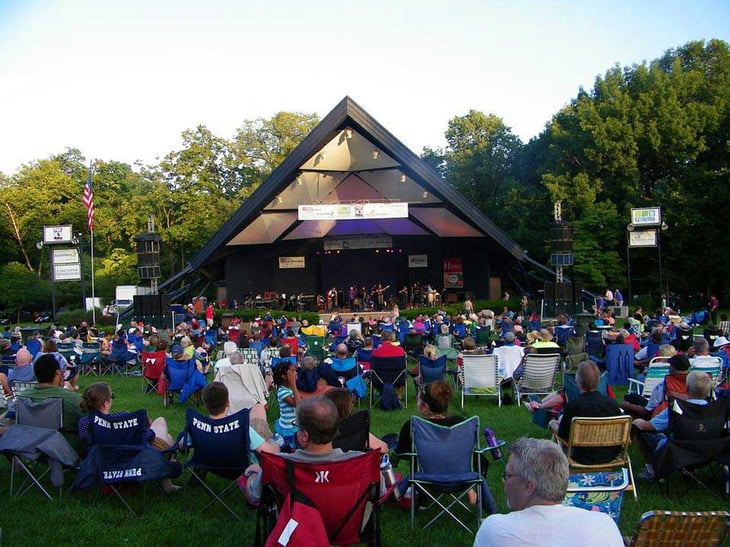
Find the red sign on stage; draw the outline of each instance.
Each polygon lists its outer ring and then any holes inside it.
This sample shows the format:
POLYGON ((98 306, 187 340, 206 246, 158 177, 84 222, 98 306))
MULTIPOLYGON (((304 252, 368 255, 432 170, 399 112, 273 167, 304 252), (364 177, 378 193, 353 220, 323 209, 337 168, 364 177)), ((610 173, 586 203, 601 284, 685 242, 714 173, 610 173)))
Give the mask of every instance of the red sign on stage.
POLYGON ((463 288, 463 275, 462 262, 461 258, 448 258, 443 260, 444 284, 444 288, 463 288))

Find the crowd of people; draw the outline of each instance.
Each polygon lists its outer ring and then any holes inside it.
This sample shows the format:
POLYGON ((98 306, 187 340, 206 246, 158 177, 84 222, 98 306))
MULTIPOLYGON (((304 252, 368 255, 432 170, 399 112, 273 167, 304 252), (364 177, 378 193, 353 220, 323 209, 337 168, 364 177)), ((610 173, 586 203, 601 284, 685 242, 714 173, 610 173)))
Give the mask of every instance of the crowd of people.
MULTIPOLYGON (((19 331, 8 331, 0 340, 0 354, 14 358, 0 369, 0 383, 7 399, 13 398, 13 382, 37 382, 19 395, 38 401, 55 396, 63 400, 64 435, 82 455, 89 444, 89 411, 113 416, 114 393, 109 382, 94 382, 83 390, 79 387, 80 359, 69 359, 57 349, 59 343, 72 344, 80 357, 84 342, 99 341, 102 361, 114 359, 117 365, 133 369, 142 365, 146 354, 164 352, 163 386, 172 362, 190 363, 197 379, 188 395, 202 403, 212 418, 221 418, 245 408, 250 412, 250 449, 252 453, 271 452, 302 462, 346 460, 359 452, 336 448, 339 423, 351 417, 358 394, 342 371, 343 363, 355 362, 356 376, 367 380, 371 357, 406 358, 405 334, 421 335, 422 344, 417 352, 432 360, 453 350, 456 386, 461 381, 460 368, 464 355, 495 353, 499 356, 499 375, 504 387, 521 378, 529 353, 564 352, 566 336, 576 333, 569 317, 562 315, 545 325, 524 301, 519 312, 505 306, 499 314, 489 310, 476 311, 469 300, 461 313, 453 316, 439 309, 408 321, 402 319, 397 308, 375 320, 333 312, 329 320, 315 323, 263 313, 247 325, 235 320, 226 328, 216 325, 207 308, 203 319, 192 318, 173 327, 157 328, 134 321, 107 334, 83 323, 63 330, 53 327, 43 336, 35 331, 24 343, 19 331), (323 339, 322 354, 313 351, 312 340, 323 339), (275 415, 268 407, 276 399, 275 415)), ((512 443, 502 481, 512 513, 499 516, 490 492, 481 492, 482 505, 489 516, 476 535, 475 546, 498 541, 519 545, 542 544, 547 540, 567 544, 595 544, 596 535, 586 536, 587 530, 599 531, 603 545, 621 545, 614 521, 599 514, 561 506, 567 485, 568 463, 558 444, 523 438, 512 443), (545 527, 545 523, 568 519, 585 525, 566 527, 545 527)), ((639 367, 658 355, 668 356, 672 374, 685 374, 688 401, 703 405, 711 389, 705 374, 690 372, 691 360, 717 352, 728 365, 728 330, 715 337, 712 348, 704 338, 692 337, 689 325, 665 310, 649 318, 639 310, 619 328, 610 309, 598 309, 587 331, 601 333, 602 344, 631 344, 639 367)), ((569 401, 562 391, 527 404, 530 411, 551 410, 555 416, 548 426, 556 438, 568 442, 572 416, 615 416, 625 412, 634 415, 637 443, 648 464, 644 476, 653 479, 652 458, 667 439, 667 388, 652 394, 648 400, 629 395, 619 404, 611 391, 600 391, 602 360, 589 358, 576 366, 577 397, 569 401)), ((417 392, 417 414, 436 425, 455 426, 466 417, 448 412, 454 392, 451 382, 439 380, 421 385, 417 392)), ((410 419, 399 432, 379 438, 371 433, 365 446, 387 454, 402 454, 412 451, 410 419)), ((165 454, 175 443, 163 418, 154 418, 148 426, 147 441, 165 454)), ((573 456, 579 461, 596 464, 612 460, 616 447, 586 450, 573 456)), ((255 461, 246 471, 248 492, 260 486, 261 472, 255 461)), ((166 492, 175 492, 179 487, 167 479, 160 484, 166 492)), ((420 375, 418 365, 409 371, 416 380, 420 375)), ((400 491, 407 491, 409 478, 405 477, 400 491)), ((611 293, 613 301, 621 298, 618 290, 611 293)))

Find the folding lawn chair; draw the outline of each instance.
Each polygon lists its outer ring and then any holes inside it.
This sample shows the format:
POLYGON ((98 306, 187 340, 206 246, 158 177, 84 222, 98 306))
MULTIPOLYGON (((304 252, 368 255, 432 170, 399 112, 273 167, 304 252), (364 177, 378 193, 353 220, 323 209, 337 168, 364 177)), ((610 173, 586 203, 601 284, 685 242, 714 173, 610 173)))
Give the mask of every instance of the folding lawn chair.
POLYGON ((114 414, 102 414, 95 410, 91 411, 89 417, 90 446, 86 457, 82 463, 74 485, 83 490, 87 490, 94 486, 102 486, 110 491, 109 497, 114 496, 132 513, 136 513, 125 497, 127 492, 125 486, 143 484, 148 481, 176 478, 181 474, 182 468, 180 463, 166 458, 164 453, 157 450, 146 441, 148 423, 146 409, 141 409, 133 412, 114 414))
MULTIPOLYGON (((211 499, 200 511, 204 510, 217 501, 237 520, 241 520, 241 516, 223 499, 232 491, 238 491, 237 479, 249 465, 249 409, 243 409, 224 418, 215 419, 203 415, 188 406, 186 410, 186 428, 180 435, 180 439, 184 441, 187 448, 192 451, 192 456, 185 464, 191 475, 205 490, 211 499), (207 484, 206 479, 207 471, 226 480, 226 487, 217 491, 207 484)), ((243 499, 239 499, 239 504, 243 505, 243 499)))
POLYGON ((265 453, 260 457, 265 488, 259 512, 259 522, 263 526, 257 526, 257 544, 261 544, 270 531, 269 527, 283 505, 304 495, 321 517, 331 545, 351 545, 365 542, 380 546, 380 507, 390 493, 379 496, 380 474, 380 451, 370 451, 343 461, 312 463, 294 461, 284 456, 265 453))
POLYGON ((403 387, 404 391, 403 406, 407 406, 407 401, 408 385, 406 381, 407 369, 405 356, 397 357, 386 357, 372 356, 371 360, 370 379, 370 408, 381 399, 384 389, 388 390, 403 387), (377 399, 374 392, 379 390, 379 395, 377 399))
POLYGON ((339 421, 337 434, 333 440, 333 447, 342 449, 344 451, 357 450, 364 451, 369 449, 370 417, 369 410, 359 410, 344 418, 339 421))
POLYGON ((101 371, 100 366, 102 360, 101 347, 101 342, 83 342, 82 347, 82 352, 80 360, 81 368, 82 366, 81 372, 85 374, 92 374, 98 376, 101 371))
MULTIPOLYGON (((412 450, 410 481, 413 489, 412 500, 420 499, 418 505, 424 506, 423 501, 428 501, 429 505, 424 510, 434 509, 438 512, 421 528, 426 528, 447 514, 469 532, 474 533, 481 522, 482 508, 482 489, 481 458, 473 455, 485 453, 489 449, 479 450, 479 417, 475 416, 451 427, 442 426, 416 416, 411 418, 412 450), (464 501, 471 488, 475 490, 477 494, 475 529, 470 528, 464 521, 463 513, 471 513, 472 506, 464 501), (475 459, 478 466, 474 470, 475 459)), ((411 528, 415 526, 416 502, 411 504, 411 528)))
POLYGON ((514 382, 515 396, 517 402, 520 402, 522 396, 534 394, 539 395, 547 395, 553 391, 558 368, 560 367, 560 354, 529 354, 525 356, 525 364, 523 376, 520 380, 514 382))
POLYGON ((443 380, 447 369, 447 355, 442 355, 433 360, 425 355, 419 355, 419 374, 414 380, 418 389, 419 389, 424 385, 437 380, 443 380))
POLYGON ((464 401, 466 396, 496 396, 498 400, 498 406, 501 407, 502 398, 501 395, 501 385, 498 376, 498 361, 497 356, 493 354, 483 355, 465 355, 463 357, 463 371, 464 377, 461 392, 461 407, 464 408, 464 401))
POLYGON ((724 546, 730 532, 730 513, 725 511, 687 512, 671 511, 649 511, 642 515, 633 536, 624 538, 625 544, 630 547, 647 547, 671 545, 701 545, 707 547, 717 547, 724 546))
POLYGON ((59 431, 63 426, 63 401, 59 398, 51 398, 35 402, 27 398, 19 397, 16 404, 16 424, 6 429, 4 434, 0 437, 0 451, 10 459, 10 496, 20 496, 35 486, 50 500, 54 499, 48 487, 43 484, 44 478, 49 474, 53 486, 60 489, 63 483, 63 469, 77 466, 79 459, 78 455, 59 431), (14 475, 24 473, 24 480, 16 487, 14 475))
POLYGON ((153 392, 157 392, 159 380, 163 374, 167 356, 164 350, 152 352, 143 351, 141 355, 142 371, 142 376, 144 384, 143 389, 145 394, 153 392))
POLYGON ((345 382, 342 387, 346 387, 358 400, 366 396, 367 392, 367 387, 360 373, 359 367, 355 358, 352 357, 348 358, 332 358, 331 371, 337 375, 341 382, 345 382))

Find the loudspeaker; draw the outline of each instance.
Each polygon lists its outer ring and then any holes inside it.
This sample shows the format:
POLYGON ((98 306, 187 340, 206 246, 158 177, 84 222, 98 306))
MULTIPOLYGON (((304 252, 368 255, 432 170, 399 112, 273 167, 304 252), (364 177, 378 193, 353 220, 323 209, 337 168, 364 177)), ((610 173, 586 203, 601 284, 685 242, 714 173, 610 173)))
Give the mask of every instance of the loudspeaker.
POLYGON ((544 283, 544 299, 551 302, 555 300, 555 284, 548 282, 544 283))
POLYGON ((134 295, 134 313, 136 317, 139 317, 153 315, 161 315, 160 303, 160 299, 159 295, 134 295))

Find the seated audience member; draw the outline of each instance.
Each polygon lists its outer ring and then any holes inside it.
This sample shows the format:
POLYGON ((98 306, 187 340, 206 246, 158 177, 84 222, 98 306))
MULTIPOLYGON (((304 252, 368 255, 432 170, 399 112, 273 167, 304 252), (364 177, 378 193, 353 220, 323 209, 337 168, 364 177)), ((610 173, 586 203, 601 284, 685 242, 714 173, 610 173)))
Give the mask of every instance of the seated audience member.
MULTIPOLYGON (((202 401, 210 417, 214 419, 219 419, 224 418, 229 415, 230 407, 228 390, 224 384, 220 382, 214 381, 205 386, 202 393, 202 401)), ((260 427, 256 427, 261 419, 266 420, 265 411, 262 417, 260 411, 264 408, 258 405, 250 410, 249 417, 249 448, 254 454, 263 452, 272 453, 279 453, 279 445, 272 440, 265 440, 263 436, 259 433, 260 427)))
POLYGON ((392 331, 382 330, 381 337, 382 342, 380 346, 373 350, 372 357, 405 357, 405 352, 401 346, 394 344, 394 334, 392 331))
POLYGON ((357 350, 364 345, 364 340, 362 335, 358 329, 351 329, 348 336, 345 340, 345 344, 347 345, 347 349, 350 355, 354 355, 357 350))
MULTIPOLYGON (((567 403, 562 417, 551 421, 549 427, 566 445, 570 437, 571 421, 573 417, 604 417, 617 416, 621 414, 619 406, 615 400, 604 395, 597 391, 601 374, 596 364, 592 361, 583 361, 578 366, 576 376, 576 382, 581 394, 567 403)), ((620 447, 603 447, 599 448, 582 448, 574 450, 573 456, 578 463, 591 464, 605 463, 613 460, 619 453, 620 447)))
POLYGON ((315 396, 303 400, 296 406, 296 416, 298 429, 296 435, 298 444, 301 448, 290 454, 282 454, 282 457, 286 457, 296 461, 307 462, 329 462, 346 460, 363 454, 359 451, 352 451, 344 452, 339 448, 333 448, 332 442, 337 432, 339 417, 337 409, 332 401, 319 396, 315 396))
POLYGON ((78 450, 80 446, 78 435, 78 422, 83 414, 80 404, 81 400, 81 394, 63 388, 64 384, 63 374, 58 361, 52 354, 46 354, 38 357, 33 365, 34 374, 38 382, 38 386, 26 389, 21 393, 21 397, 27 397, 37 402, 50 398, 61 398, 63 403, 63 427, 62 432, 71 445, 78 450))
MULTIPOLYGON (((636 444, 646 461, 646 468, 639 477, 652 481, 655 477, 653 464, 657 459, 658 454, 667 443, 669 431, 669 416, 670 408, 666 407, 649 421, 639 417, 633 421, 633 425, 640 432, 635 437, 636 444)), ((700 371, 692 371, 687 374, 687 381, 688 403, 703 406, 708 404, 707 398, 709 397, 712 387, 712 379, 707 373, 700 371)))
POLYGON ((232 354, 238 350, 236 343, 231 341, 226 341, 223 346, 223 358, 219 359, 215 362, 214 368, 217 369, 222 366, 231 365, 231 361, 230 358, 232 354))
MULTIPOLYGON (((673 389, 676 389, 676 382, 682 375, 686 376, 690 367, 690 362, 686 355, 675 354, 668 360, 669 366, 669 374, 672 378, 673 382, 668 391, 665 383, 667 378, 654 387, 648 401, 638 394, 627 394, 621 404, 621 408, 633 417, 647 420, 661 411, 666 404, 673 389)), ((668 351, 674 351, 673 347, 667 344, 667 348, 672 348, 668 351)))
MULTIPOLYGON (((337 388, 328 391, 324 394, 324 398, 328 399, 334 403, 337 409, 340 422, 347 419, 352 413, 354 409, 353 398, 351 392, 346 388, 337 388)), ((383 453, 388 453, 389 449, 388 445, 369 432, 369 448, 380 451, 383 453)))
POLYGON ((654 328, 651 332, 649 342, 635 354, 635 361, 634 363, 635 367, 642 368, 648 365, 653 357, 657 356, 659 348, 662 343, 663 337, 663 332, 661 328, 654 328))
POLYGON ((74 391, 79 389, 78 380, 79 366, 71 366, 63 355, 58 350, 57 343, 53 340, 50 339, 45 341, 40 352, 37 353, 33 361, 34 363, 41 355, 52 355, 57 361, 64 375, 64 385, 66 388, 74 391))
POLYGON ((11 368, 7 367, 0 367, 0 386, 2 386, 2 392, 8 397, 12 396, 11 385, 14 381, 29 382, 35 380, 33 368, 31 365, 33 358, 29 351, 25 348, 21 348, 16 352, 15 359, 16 366, 11 368))
POLYGON ((619 547, 624 545, 620 531, 611 517, 604 513, 561 505, 568 486, 569 469, 567 459, 558 445, 548 440, 523 438, 517 440, 509 446, 509 459, 503 474, 503 485, 511 513, 489 515, 481 525, 474 540, 474 547, 485 547, 495 545, 502 547, 523 547, 551 545, 610 547, 619 547))
MULTIPOLYGON (((96 382, 87 387, 83 394, 80 405, 82 410, 87 414, 93 409, 104 415, 110 415, 115 418, 125 416, 127 412, 110 413, 114 398, 112 390, 107 382, 96 382)), ((165 451, 174 445, 174 441, 168 430, 167 424, 164 417, 159 417, 150 422, 146 435, 146 441, 159 451, 165 451)), ((78 422, 79 439, 88 446, 91 442, 90 433, 90 416, 82 416, 78 422)), ((181 488, 172 483, 171 479, 163 479, 160 483, 161 488, 168 494, 181 488)))
MULTIPOLYGON (((449 415, 448 410, 454 391, 450 384, 443 380, 437 380, 427 384, 418 392, 417 403, 417 409, 421 417, 434 423, 445 426, 452 426, 462 422, 465 417, 458 415, 449 415)), ((412 447, 411 430, 411 422, 409 418, 402 425, 394 452, 399 453, 411 452, 412 447)))
POLYGON ((298 428, 296 421, 296 413, 295 409, 301 402, 302 398, 296 383, 297 377, 297 365, 288 361, 281 361, 274 369, 273 374, 274 382, 277 387, 277 398, 279 405, 280 414, 278 419, 274 422, 274 431, 283 438, 286 448, 291 449, 295 448, 295 438, 298 428))

